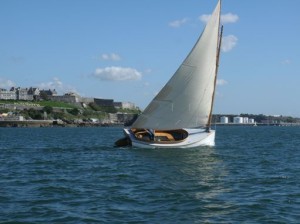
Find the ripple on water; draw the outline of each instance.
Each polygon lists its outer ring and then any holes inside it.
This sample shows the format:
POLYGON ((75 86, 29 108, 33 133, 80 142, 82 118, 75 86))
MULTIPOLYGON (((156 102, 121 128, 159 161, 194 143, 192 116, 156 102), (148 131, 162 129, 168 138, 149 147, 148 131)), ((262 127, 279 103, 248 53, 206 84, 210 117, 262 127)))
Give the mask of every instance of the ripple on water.
POLYGON ((102 128, 16 129, 0 129, 1 138, 0 145, 0 221, 20 223, 295 223, 299 222, 300 195, 299 191, 300 181, 300 128, 293 127, 217 127, 216 147, 184 150, 152 150, 116 148, 112 147, 114 140, 123 134, 120 128, 102 128))

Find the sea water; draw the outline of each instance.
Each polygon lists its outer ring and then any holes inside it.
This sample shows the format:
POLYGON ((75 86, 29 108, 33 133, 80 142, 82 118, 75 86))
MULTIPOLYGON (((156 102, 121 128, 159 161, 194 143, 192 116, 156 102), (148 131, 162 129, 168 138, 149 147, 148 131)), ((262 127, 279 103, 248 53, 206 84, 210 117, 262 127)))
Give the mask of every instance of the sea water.
POLYGON ((256 127, 217 127, 216 146, 212 148, 204 147, 193 149, 173 149, 155 150, 131 148, 113 148, 114 141, 122 136, 122 128, 0 128, 0 223, 300 223, 300 127, 276 127, 272 126, 256 127))

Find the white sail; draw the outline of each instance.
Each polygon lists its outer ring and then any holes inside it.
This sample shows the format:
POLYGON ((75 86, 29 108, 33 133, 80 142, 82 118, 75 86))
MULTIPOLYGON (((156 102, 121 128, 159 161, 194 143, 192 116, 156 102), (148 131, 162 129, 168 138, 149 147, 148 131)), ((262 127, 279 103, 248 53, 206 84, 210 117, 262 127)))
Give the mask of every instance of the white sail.
POLYGON ((220 7, 221 3, 219 1, 212 15, 199 39, 187 57, 172 77, 154 99, 150 103, 147 107, 134 123, 131 127, 136 128, 142 128, 166 130, 185 128, 193 128, 206 126, 211 112, 213 100, 215 85, 219 39, 220 7))

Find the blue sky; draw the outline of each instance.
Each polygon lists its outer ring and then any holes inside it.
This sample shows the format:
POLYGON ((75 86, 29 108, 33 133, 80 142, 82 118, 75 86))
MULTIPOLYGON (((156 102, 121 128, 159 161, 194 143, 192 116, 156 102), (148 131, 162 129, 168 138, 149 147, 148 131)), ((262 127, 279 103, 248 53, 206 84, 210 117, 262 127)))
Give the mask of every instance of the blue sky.
MULTIPOLYGON (((202 31, 207 17, 215 7, 217 0, 106 0, 48 0, 0 0, 0 88, 9 88, 13 86, 28 87, 32 86, 44 89, 55 88, 59 93, 76 92, 83 96, 111 99, 118 101, 129 101, 144 109, 176 70, 192 47, 202 31)), ((300 117, 300 4, 300 0, 254 0, 248 1, 222 0, 222 20, 224 24, 224 35, 214 113, 231 113, 235 114, 246 113, 295 116, 300 117)))

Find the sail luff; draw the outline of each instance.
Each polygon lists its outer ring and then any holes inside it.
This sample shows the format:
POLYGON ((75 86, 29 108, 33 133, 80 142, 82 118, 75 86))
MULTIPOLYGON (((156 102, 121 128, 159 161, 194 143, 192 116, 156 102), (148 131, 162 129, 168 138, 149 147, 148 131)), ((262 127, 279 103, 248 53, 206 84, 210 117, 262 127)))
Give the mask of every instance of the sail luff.
POLYGON ((171 129, 184 128, 205 127, 211 115, 212 103, 212 98, 214 93, 216 78, 215 80, 217 51, 219 43, 220 4, 220 0, 200 37, 188 55, 171 78, 138 118, 131 127, 136 128, 146 128, 166 130, 171 129))
MULTIPOLYGON (((216 88, 218 72, 219 66, 220 54, 222 42, 223 30, 223 26, 222 24, 218 42, 219 42, 217 50, 216 68, 215 75, 214 86, 214 90, 213 92, 211 106, 210 113, 207 125, 206 124, 206 129, 209 130, 211 125, 212 119, 212 115, 214 103, 216 88)), ((219 27, 221 22, 221 17, 219 17, 219 27)), ((221 7, 221 0, 219 0, 219 3, 221 7)), ((221 10, 220 13, 221 15, 221 10)))

